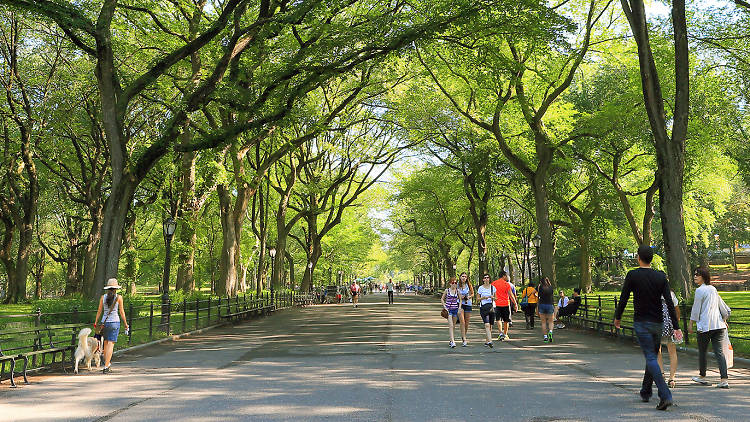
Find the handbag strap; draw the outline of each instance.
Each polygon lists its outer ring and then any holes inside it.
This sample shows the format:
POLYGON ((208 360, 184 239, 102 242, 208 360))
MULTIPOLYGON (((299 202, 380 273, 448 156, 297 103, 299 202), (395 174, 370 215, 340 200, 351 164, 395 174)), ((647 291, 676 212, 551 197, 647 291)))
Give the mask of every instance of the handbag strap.
MULTIPOLYGON (((105 316, 104 321, 102 321, 102 324, 106 323, 110 315, 114 308, 115 303, 114 303, 117 299, 118 295, 115 295, 115 299, 112 306, 109 310, 105 316)), ((104 297, 102 297, 102 301, 104 301, 104 297)))

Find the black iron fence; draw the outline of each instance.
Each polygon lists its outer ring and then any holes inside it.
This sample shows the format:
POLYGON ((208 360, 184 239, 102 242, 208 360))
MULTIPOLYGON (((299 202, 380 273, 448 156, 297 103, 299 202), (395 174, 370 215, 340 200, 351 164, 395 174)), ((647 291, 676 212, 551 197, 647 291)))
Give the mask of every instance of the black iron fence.
MULTIPOLYGON (((569 322, 586 329, 590 329, 601 333, 618 337, 629 337, 635 340, 633 325, 632 301, 628 304, 628 308, 622 317, 621 330, 615 329, 613 321, 619 298, 615 296, 596 296, 584 295, 579 309, 576 315, 567 317, 569 322)), ((750 308, 733 306, 731 316, 728 321, 729 331, 729 337, 736 352, 750 357, 750 308)), ((680 316, 680 325, 683 332, 685 345, 692 346, 695 342, 694 334, 689 333, 688 328, 692 303, 682 303, 678 305, 680 316)))
MULTIPOLYGON (((158 297, 153 300, 145 299, 139 303, 130 300, 123 306, 130 330, 126 333, 122 326, 115 350, 219 324, 232 319, 240 319, 292 307, 314 304, 314 295, 294 292, 278 292, 272 297, 268 291, 261 294, 250 293, 231 297, 207 298, 174 302, 170 300, 165 306, 158 297)), ((85 326, 91 327, 98 309, 79 309, 75 307, 69 311, 45 313, 38 309, 31 314, 9 315, 0 315, 0 359, 7 358, 0 362, 0 381, 8 378, 10 358, 30 355, 29 368, 40 368, 55 364, 53 356, 37 353, 46 349, 67 348, 72 351, 77 346, 77 333, 85 326)))

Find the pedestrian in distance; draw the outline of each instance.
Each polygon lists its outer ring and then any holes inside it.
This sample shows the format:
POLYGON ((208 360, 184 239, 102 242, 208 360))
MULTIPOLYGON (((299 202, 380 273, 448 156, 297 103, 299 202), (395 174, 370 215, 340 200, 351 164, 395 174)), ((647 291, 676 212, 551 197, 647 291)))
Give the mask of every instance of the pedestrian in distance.
POLYGON ((541 326, 543 334, 543 341, 553 343, 553 335, 554 295, 554 290, 549 279, 545 276, 539 284, 538 293, 539 299, 537 313, 541 321, 541 326))
POLYGON ((719 369, 721 380, 715 387, 729 389, 727 363, 723 351, 724 342, 727 338, 727 332, 728 326, 726 322, 731 313, 731 309, 727 306, 719 295, 715 287, 711 285, 710 272, 705 268, 701 267, 695 270, 694 282, 699 286, 696 290, 690 318, 689 333, 694 332, 697 325, 697 340, 699 352, 699 376, 691 378, 696 382, 703 385, 710 385, 706 378, 707 360, 707 352, 709 341, 712 345, 719 369))
POLYGON ((485 273, 482 277, 482 285, 477 290, 477 294, 480 305, 480 315, 484 324, 485 332, 485 346, 492 348, 493 347, 492 340, 491 328, 495 321, 494 302, 496 298, 496 288, 490 284, 490 275, 485 273))
POLYGON ((127 333, 129 329, 124 310, 123 297, 117 294, 117 289, 121 288, 119 286, 116 278, 110 278, 105 285, 104 289, 107 293, 101 296, 94 324, 95 329, 98 322, 103 325, 103 329, 101 333, 103 341, 104 366, 103 373, 110 373, 111 361, 114 345, 117 341, 122 321, 127 333))
POLYGON ((353 307, 356 308, 358 307, 358 303, 360 291, 360 287, 356 281, 353 281, 349 291, 351 291, 353 307))
POLYGON ((527 287, 522 290, 521 297, 521 307, 524 312, 526 321, 526 329, 533 329, 535 324, 535 317, 538 300, 538 293, 534 285, 533 281, 530 281, 527 287))
POLYGON ((456 347, 454 334, 456 321, 457 322, 459 311, 461 307, 461 302, 459 296, 460 295, 457 284, 456 278, 452 277, 449 282, 449 286, 443 293, 441 299, 444 309, 446 309, 448 313, 448 324, 450 340, 449 347, 454 348, 456 347))
POLYGON ((498 341, 510 340, 508 333, 511 319, 510 315, 514 312, 517 306, 516 299, 511 285, 508 281, 508 275, 504 270, 500 270, 500 279, 495 280, 492 284, 496 291, 495 310, 495 318, 497 322, 499 334, 498 341))
POLYGON ((390 277, 388 283, 386 283, 386 287, 388 298, 388 304, 393 304, 394 302, 394 285, 391 278, 390 280, 390 277))
MULTIPOLYGON (((662 299, 666 302, 672 326, 677 327, 677 318, 668 282, 665 273, 652 269, 653 251, 649 245, 641 245, 638 250, 638 260, 639 268, 629 271, 626 275, 618 305, 615 312, 614 325, 617 329, 621 329, 621 319, 631 293, 634 297, 633 304, 634 311, 633 324, 633 330, 644 355, 646 363, 640 394, 642 401, 648 402, 652 395, 653 384, 656 383, 660 400, 656 410, 665 410, 673 404, 672 394, 663 376, 657 357, 660 348, 663 325, 662 299)), ((677 341, 683 337, 680 328, 675 328, 674 334, 677 341)))
MULTIPOLYGON (((670 369, 670 375, 667 384, 670 388, 675 388, 676 384, 675 380, 678 363, 677 349, 674 337, 674 328, 669 317, 668 308, 665 300, 662 299, 662 310, 664 321, 664 326, 662 334, 662 341, 658 355, 658 361, 660 368, 664 369, 663 360, 663 350, 666 346, 669 355, 670 369)), ((677 317, 677 323, 679 324, 681 318, 678 298, 671 290, 672 299, 677 317)))
POLYGON ((468 339, 467 335, 472 309, 472 299, 474 296, 474 289, 468 278, 468 274, 466 272, 462 272, 459 277, 458 289, 461 300, 461 306, 459 310, 459 319, 462 341, 462 346, 465 347, 468 345, 468 339))

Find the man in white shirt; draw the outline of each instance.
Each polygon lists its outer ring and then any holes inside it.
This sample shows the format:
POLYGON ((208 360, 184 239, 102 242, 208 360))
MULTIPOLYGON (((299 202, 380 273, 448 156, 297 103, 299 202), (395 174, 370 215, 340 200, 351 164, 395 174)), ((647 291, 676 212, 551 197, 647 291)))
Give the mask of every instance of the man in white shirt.
POLYGON ((386 288, 388 296, 388 304, 393 304, 394 302, 394 285, 392 281, 393 280, 389 278, 389 280, 387 284, 386 283, 386 288))

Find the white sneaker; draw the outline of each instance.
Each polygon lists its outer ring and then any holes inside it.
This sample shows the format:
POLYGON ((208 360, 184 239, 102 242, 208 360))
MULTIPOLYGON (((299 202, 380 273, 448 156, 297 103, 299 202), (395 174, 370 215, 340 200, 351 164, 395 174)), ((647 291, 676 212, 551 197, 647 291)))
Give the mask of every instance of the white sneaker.
POLYGON ((715 387, 717 388, 728 389, 729 387, 728 381, 726 380, 721 380, 715 387))
POLYGON ((468 343, 465 341, 462 342, 462 347, 467 347, 468 343))
POLYGON ((450 349, 451 348, 455 348, 456 346, 455 342, 451 341, 449 344, 450 349))
POLYGON ((699 376, 695 376, 691 378, 692 380, 693 381, 702 385, 708 385, 710 384, 708 380, 704 377, 699 376))

